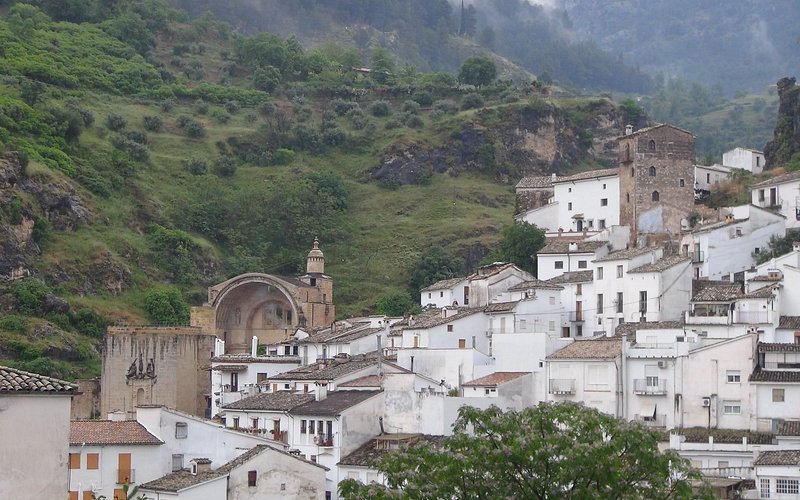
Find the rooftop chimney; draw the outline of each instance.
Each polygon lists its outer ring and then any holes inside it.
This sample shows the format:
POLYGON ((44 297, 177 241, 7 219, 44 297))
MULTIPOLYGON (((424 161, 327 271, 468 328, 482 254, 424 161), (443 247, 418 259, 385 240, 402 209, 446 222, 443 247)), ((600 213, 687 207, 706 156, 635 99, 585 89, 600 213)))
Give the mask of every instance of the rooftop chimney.
POLYGON ((207 472, 211 470, 211 460, 207 458, 197 458, 190 461, 191 473, 194 475, 201 473, 207 472))
POLYGON ((126 417, 125 412, 119 410, 115 410, 113 411, 108 413, 106 418, 110 421, 118 422, 125 421, 126 417))
POLYGON ((256 357, 258 353, 258 338, 255 336, 252 337, 251 346, 251 355, 252 357, 256 357))
POLYGON ((383 355, 381 339, 382 337, 379 333, 376 337, 377 341, 378 366, 378 375, 381 376, 383 375, 383 355))
POLYGON ((633 132, 633 125, 629 124, 625 126, 625 135, 631 135, 633 132))
POLYGON ((315 381, 315 401, 324 401, 327 397, 327 381, 315 381))

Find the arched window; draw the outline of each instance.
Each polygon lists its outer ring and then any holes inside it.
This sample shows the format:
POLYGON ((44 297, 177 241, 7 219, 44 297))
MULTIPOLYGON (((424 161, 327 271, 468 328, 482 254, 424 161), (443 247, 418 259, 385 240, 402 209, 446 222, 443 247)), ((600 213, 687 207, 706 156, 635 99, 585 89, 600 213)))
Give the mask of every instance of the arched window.
POLYGON ((651 197, 652 201, 657 202, 658 202, 660 197, 658 191, 653 191, 651 197))
POLYGON ((655 141, 654 140, 650 140, 648 144, 648 150, 651 151, 655 151, 656 147, 655 141))
POLYGON ((656 175, 656 170, 655 166, 650 166, 649 169, 649 176, 655 177, 656 175))

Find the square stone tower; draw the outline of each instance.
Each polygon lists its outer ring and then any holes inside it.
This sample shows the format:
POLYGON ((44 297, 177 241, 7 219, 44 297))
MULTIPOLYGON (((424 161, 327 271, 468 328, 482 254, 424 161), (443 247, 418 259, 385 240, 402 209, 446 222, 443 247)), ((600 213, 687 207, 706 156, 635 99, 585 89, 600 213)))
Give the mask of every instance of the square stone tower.
POLYGON ((663 239, 677 236, 681 230, 681 222, 688 217, 694 206, 694 184, 695 138, 692 133, 667 124, 663 124, 635 131, 628 125, 625 135, 619 138, 620 225, 630 225, 632 238, 636 240, 650 236, 663 239))

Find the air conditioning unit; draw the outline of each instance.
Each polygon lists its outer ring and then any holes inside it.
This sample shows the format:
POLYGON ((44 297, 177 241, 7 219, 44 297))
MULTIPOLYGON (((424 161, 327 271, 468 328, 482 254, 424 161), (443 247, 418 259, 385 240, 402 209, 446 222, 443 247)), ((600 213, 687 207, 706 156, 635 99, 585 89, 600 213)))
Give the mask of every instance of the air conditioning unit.
POLYGON ((667 368, 667 361, 665 360, 661 360, 657 362, 658 366, 658 367, 663 369, 666 368, 667 368))
POLYGON ((702 399, 702 406, 705 407, 709 407, 711 406, 711 402, 710 398, 706 397, 702 399))

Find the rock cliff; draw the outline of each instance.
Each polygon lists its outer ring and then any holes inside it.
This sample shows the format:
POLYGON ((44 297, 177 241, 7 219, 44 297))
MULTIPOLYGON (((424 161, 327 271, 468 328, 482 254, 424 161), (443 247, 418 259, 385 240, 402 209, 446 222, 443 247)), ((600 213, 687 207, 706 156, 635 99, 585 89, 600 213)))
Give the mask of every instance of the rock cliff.
POLYGON ((797 85, 794 77, 785 77, 777 82, 779 97, 779 110, 773 138, 765 147, 766 168, 771 168, 782 165, 796 158, 800 160, 800 86, 797 85))

